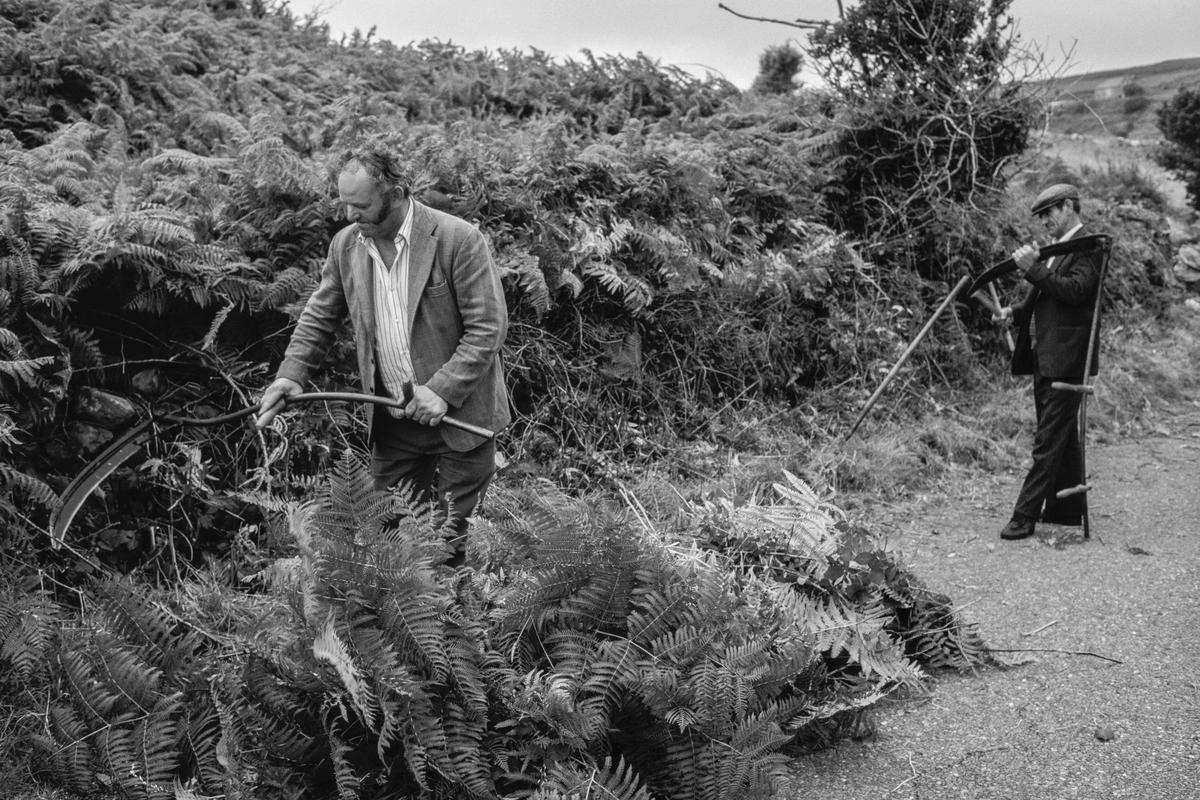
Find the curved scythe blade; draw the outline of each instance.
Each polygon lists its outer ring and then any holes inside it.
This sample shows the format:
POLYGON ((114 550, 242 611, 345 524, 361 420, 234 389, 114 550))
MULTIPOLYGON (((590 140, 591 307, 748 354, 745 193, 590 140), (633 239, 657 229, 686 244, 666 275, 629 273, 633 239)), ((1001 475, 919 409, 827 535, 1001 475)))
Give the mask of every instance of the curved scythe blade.
MULTIPOLYGON (((251 416, 260 410, 258 406, 249 406, 227 414, 209 418, 194 418, 166 415, 143 422, 116 440, 80 472, 65 489, 56 508, 52 511, 50 523, 53 549, 59 549, 64 541, 66 532, 82 504, 98 485, 142 448, 155 433, 155 426, 164 429, 177 425, 215 426, 251 416)), ((362 402, 391 407, 403 407, 408 400, 350 392, 314 392, 300 394, 285 399, 285 405, 325 401, 339 401, 362 402)), ((488 439, 495 439, 496 433, 488 429, 462 421, 450 416, 444 416, 440 423, 488 439)))
POLYGON ((52 549, 59 549, 64 541, 65 533, 82 504, 95 488, 109 476, 122 464, 138 452, 155 433, 156 420, 150 419, 138 425, 116 440, 68 484, 61 497, 61 503, 52 511, 50 523, 52 549))
MULTIPOLYGON (((1042 261, 1052 257, 1079 252, 1108 248, 1111 237, 1105 234, 1094 234, 1054 243, 1040 248, 1037 260, 1042 261)), ((970 284, 966 294, 971 295, 997 278, 1015 271, 1017 267, 1015 261, 1010 257, 989 267, 970 284)))

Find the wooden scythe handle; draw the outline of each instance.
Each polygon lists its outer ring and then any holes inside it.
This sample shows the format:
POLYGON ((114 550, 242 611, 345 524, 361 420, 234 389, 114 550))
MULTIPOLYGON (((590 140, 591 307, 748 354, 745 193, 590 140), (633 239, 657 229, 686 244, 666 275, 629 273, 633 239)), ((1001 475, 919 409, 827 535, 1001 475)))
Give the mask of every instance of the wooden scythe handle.
POLYGON ((932 328, 936 321, 944 311, 954 300, 971 280, 969 276, 963 276, 930 317, 916 336, 909 344, 863 407, 859 415, 842 440, 843 444, 851 438, 897 373, 901 367, 932 328))

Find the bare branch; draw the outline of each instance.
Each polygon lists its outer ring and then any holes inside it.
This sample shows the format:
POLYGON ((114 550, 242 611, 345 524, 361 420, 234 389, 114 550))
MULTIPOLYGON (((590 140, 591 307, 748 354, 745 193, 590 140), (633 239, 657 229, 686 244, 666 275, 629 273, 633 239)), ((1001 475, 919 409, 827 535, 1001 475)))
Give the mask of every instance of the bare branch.
POLYGON ((994 652, 1050 652, 1071 655, 1090 656, 1116 664, 1123 664, 1123 661, 1093 652, 1089 651, 1070 650, 1053 648, 988 648, 994 652))
POLYGON ((727 12, 737 17, 748 20, 783 25, 804 30, 817 30, 830 24, 829 20, 808 20, 799 18, 793 21, 770 18, 752 16, 740 13, 730 8, 723 3, 718 3, 718 7, 727 12))

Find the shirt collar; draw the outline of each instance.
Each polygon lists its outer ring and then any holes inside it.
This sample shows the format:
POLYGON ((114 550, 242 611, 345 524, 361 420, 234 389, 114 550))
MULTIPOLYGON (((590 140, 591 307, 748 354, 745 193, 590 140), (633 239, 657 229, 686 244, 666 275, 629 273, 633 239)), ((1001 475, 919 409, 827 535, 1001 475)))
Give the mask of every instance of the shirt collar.
MULTIPOLYGON (((415 202, 410 195, 408 199, 408 208, 404 219, 395 236, 393 241, 399 249, 401 244, 406 244, 410 243, 413 224, 415 202)), ((356 232, 357 243, 368 248, 373 246, 371 239, 363 234, 360 228, 356 232)))
POLYGON ((1083 223, 1081 222, 1073 227, 1057 240, 1060 242, 1064 242, 1070 239, 1083 227, 1083 223))

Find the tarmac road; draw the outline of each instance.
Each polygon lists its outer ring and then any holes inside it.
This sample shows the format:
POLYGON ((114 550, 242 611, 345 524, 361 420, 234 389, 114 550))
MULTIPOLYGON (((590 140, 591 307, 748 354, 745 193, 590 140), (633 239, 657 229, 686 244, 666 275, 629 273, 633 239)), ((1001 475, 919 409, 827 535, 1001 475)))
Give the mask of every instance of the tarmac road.
POLYGON ((1023 464, 981 485, 956 487, 952 497, 908 503, 882 525, 894 525, 893 544, 905 553, 907 563, 932 589, 948 593, 993 647, 1087 652, 1095 656, 1049 652, 1007 653, 1026 664, 969 675, 939 675, 930 698, 889 701, 876 714, 876 734, 864 741, 850 741, 792 762, 793 786, 780 797, 831 800, 970 798, 974 800, 1059 800, 1063 798, 1153 800, 1200 799, 1200 408, 1193 407, 1170 422, 1171 435, 1090 444, 1092 540, 1084 541, 1077 528, 1045 527, 1030 539, 1007 543, 997 537, 1019 488, 1023 464))

